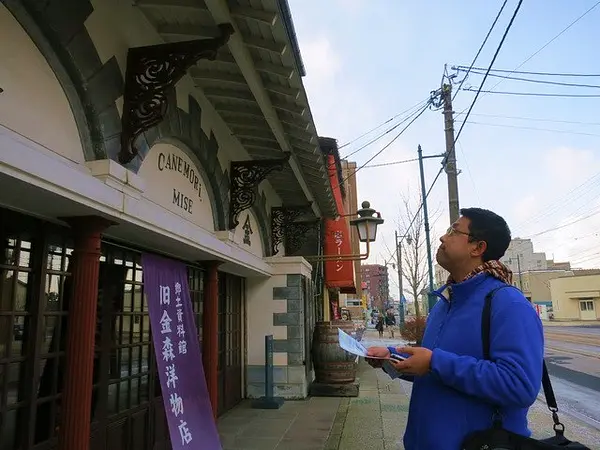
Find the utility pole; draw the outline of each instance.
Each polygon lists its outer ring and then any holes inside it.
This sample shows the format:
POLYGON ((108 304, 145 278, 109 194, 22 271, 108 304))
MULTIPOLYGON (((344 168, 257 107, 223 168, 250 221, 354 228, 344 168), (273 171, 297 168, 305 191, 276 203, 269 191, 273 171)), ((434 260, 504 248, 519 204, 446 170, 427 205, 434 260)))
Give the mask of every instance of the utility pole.
MULTIPOLYGON (((520 290, 523 291, 522 275, 520 258, 520 254, 517 253, 517 266, 518 270, 519 282, 520 290)), ((512 264, 512 259, 513 258, 509 259, 509 264, 512 264)))
POLYGON ((446 158, 445 170, 447 175, 448 185, 449 215, 451 224, 458 220, 459 216, 458 174, 456 163, 455 141, 454 130, 454 123, 452 101, 452 84, 443 84, 441 93, 443 105, 443 111, 445 128, 446 158))
MULTIPOLYGON (((436 302, 436 296, 431 293, 434 291, 434 285, 433 264, 431 250, 430 234, 427 201, 427 190, 425 184, 422 149, 420 145, 418 147, 418 155, 421 181, 422 203, 426 242, 428 265, 429 291, 428 294, 428 311, 432 310, 436 302)), ((419 301, 416 298, 415 301, 419 301)))
POLYGON ((523 291, 522 275, 521 268, 520 258, 520 254, 517 254, 517 262, 518 268, 519 280, 520 290, 523 291))
POLYGON ((401 245, 399 241, 398 231, 395 231, 396 255, 397 268, 399 283, 399 321, 401 326, 404 325, 405 319, 405 314, 403 300, 403 279, 402 268, 401 249, 401 245))

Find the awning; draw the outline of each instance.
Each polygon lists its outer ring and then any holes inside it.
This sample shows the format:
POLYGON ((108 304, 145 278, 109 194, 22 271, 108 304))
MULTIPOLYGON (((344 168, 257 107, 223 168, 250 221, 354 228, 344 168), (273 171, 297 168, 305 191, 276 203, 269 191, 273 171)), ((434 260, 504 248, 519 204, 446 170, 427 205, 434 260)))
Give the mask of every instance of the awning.
MULTIPOLYGON (((336 219, 325 219, 324 254, 328 256, 339 255, 348 255, 352 254, 351 237, 349 224, 345 217, 339 217, 336 219)), ((354 261, 348 260, 339 260, 333 259, 325 261, 325 283, 327 288, 339 288, 341 293, 356 294, 356 290, 354 276, 354 261)), ((335 156, 328 155, 327 162, 329 177, 332 187, 339 215, 344 216, 345 214, 336 166, 335 156)))

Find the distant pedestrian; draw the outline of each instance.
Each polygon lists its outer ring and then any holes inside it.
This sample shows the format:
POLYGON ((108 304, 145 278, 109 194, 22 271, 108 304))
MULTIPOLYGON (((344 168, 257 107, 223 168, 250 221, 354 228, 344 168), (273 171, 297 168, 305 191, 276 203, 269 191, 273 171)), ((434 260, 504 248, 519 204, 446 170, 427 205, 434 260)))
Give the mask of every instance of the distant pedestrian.
POLYGON ((378 318, 376 326, 376 328, 379 333, 379 338, 381 339, 383 338, 384 326, 384 320, 383 316, 380 315, 378 318))
POLYGON ((396 323, 396 319, 394 314, 393 311, 388 311, 386 315, 385 321, 387 330, 390 334, 390 338, 394 338, 394 334, 396 323))
MULTIPOLYGON (((533 307, 520 291, 512 286, 512 272, 499 261, 506 251, 511 240, 510 231, 504 219, 490 211, 477 208, 461 209, 461 216, 443 236, 437 254, 437 262, 451 274, 447 283, 434 294, 439 299, 429 314, 421 347, 373 347, 368 349, 368 354, 380 358, 390 357, 390 353, 402 353, 409 357, 403 361, 389 360, 406 380, 413 381, 408 420, 403 442, 406 450, 461 450, 466 437, 473 432, 491 428, 495 418, 501 418, 503 428, 520 435, 530 436, 527 415, 540 390, 542 375, 544 340, 542 323, 533 307), (485 299, 488 294, 492 294, 489 334, 489 358, 485 358, 482 340, 482 315, 485 299)), ((382 359, 366 359, 373 367, 381 367, 382 359)))

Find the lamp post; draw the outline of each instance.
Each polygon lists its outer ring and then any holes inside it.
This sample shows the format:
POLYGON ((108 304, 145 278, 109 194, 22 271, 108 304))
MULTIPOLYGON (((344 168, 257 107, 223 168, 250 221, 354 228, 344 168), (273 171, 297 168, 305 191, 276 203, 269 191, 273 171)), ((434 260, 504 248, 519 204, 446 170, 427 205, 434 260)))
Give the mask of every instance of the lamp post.
POLYGON ((424 220, 427 253, 428 267, 429 290, 428 295, 428 311, 431 311, 436 301, 436 297, 432 293, 434 290, 434 283, 433 266, 430 236, 429 220, 428 216, 427 199, 427 194, 425 184, 425 179, 424 174, 422 149, 420 145, 418 147, 418 154, 420 170, 420 174, 422 194, 422 201, 424 220))
POLYGON ((381 217, 380 213, 370 207, 370 203, 367 201, 363 201, 361 209, 357 211, 358 218, 350 221, 351 225, 355 226, 358 232, 360 242, 368 243, 376 241, 377 229, 378 225, 385 223, 381 217), (372 228, 372 238, 370 234, 372 228))
POLYGON ((368 258, 370 253, 370 244, 376 240, 378 226, 384 223, 384 219, 381 218, 381 214, 371 207, 369 201, 364 201, 361 208, 356 213, 343 216, 338 216, 337 221, 342 217, 353 216, 358 216, 357 218, 350 220, 350 225, 355 227, 359 237, 359 241, 366 244, 366 254, 326 255, 304 256, 308 261, 351 261, 364 260, 368 258))
POLYGON ((405 321, 405 313, 404 304, 402 300, 404 296, 403 293, 403 282, 402 259, 402 240, 406 239, 409 246, 412 245, 412 236, 408 234, 400 235, 395 230, 396 256, 396 263, 386 263, 386 265, 390 264, 397 272, 398 277, 399 299, 399 319, 400 325, 403 325, 405 321))

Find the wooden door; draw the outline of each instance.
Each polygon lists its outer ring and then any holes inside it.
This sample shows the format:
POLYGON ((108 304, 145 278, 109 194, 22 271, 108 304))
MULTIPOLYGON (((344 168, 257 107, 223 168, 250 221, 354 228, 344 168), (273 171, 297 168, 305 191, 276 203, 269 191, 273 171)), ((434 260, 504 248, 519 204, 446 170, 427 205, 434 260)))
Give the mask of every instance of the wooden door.
POLYGON ((219 272, 219 349, 218 372, 219 376, 218 391, 218 415, 222 414, 237 405, 242 399, 242 392, 243 350, 242 343, 243 329, 242 325, 243 319, 244 279, 219 272))

